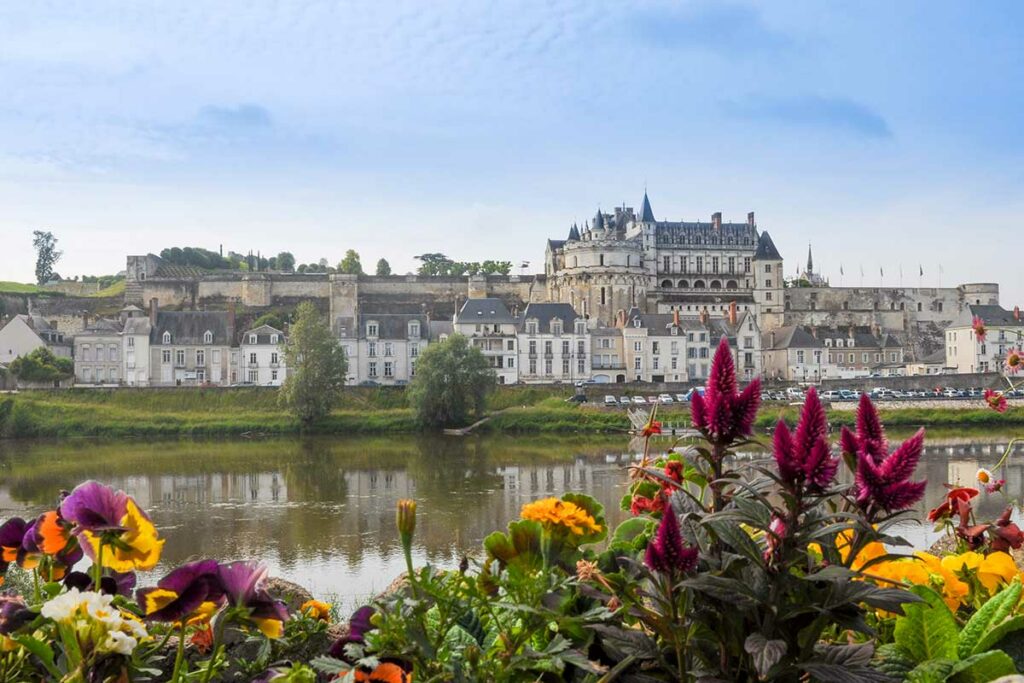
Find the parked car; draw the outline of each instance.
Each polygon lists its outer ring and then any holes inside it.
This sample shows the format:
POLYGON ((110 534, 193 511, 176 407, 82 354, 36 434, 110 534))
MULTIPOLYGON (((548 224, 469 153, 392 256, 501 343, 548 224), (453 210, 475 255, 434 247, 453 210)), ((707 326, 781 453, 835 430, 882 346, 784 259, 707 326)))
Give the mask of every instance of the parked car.
POLYGON ((838 400, 842 397, 838 390, 827 390, 821 393, 821 398, 828 400, 838 400))
POLYGON ((642 396, 634 396, 631 401, 635 404, 645 405, 647 404, 647 400, 642 396))
POLYGON ((682 403, 687 401, 687 398, 685 394, 679 393, 674 396, 676 402, 682 403))
POLYGON ((695 393, 703 397, 706 390, 702 387, 697 387, 688 391, 684 397, 686 402, 690 401, 695 393))
POLYGON ((604 403, 607 407, 609 405, 614 406, 618 406, 618 400, 615 396, 611 395, 606 395, 604 398, 604 403))
POLYGON ((786 389, 785 395, 786 399, 791 400, 799 401, 804 400, 805 396, 804 392, 800 389, 796 387, 790 387, 786 389))
POLYGON ((954 398, 958 397, 958 390, 951 388, 947 388, 942 392, 942 396, 946 398, 954 398))
POLYGON ((659 397, 657 396, 647 396, 646 399, 648 403, 649 404, 653 405, 659 403, 659 397))
POLYGON ((625 405, 627 406, 632 404, 632 399, 627 396, 623 396, 618 399, 620 400, 619 401, 620 405, 625 405))
POLYGON ((844 390, 839 390, 840 400, 858 400, 859 394, 851 390, 844 390))
POLYGON ((658 402, 662 404, 670 404, 675 403, 671 395, 666 393, 658 395, 658 402))

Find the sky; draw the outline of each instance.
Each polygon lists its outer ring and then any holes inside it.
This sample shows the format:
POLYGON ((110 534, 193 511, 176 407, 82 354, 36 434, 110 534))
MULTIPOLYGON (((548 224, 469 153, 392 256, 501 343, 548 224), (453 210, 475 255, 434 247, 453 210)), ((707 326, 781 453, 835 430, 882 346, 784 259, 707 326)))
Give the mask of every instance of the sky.
POLYGON ((275 1, 34 0, 0 5, 0 280, 33 280, 32 230, 52 230, 65 254, 55 269, 65 277, 121 271, 126 256, 186 245, 267 254, 290 250, 299 261, 338 260, 352 247, 367 269, 384 256, 399 274, 415 269, 417 253, 442 252, 458 260, 530 261, 530 271, 541 271, 546 238, 564 239, 571 224, 623 204, 637 208, 646 186, 657 219, 707 221, 715 210, 737 222, 755 210, 759 227, 770 232, 792 276, 813 244, 815 265, 835 285, 899 285, 914 286, 999 281, 1005 306, 1024 301, 1024 274, 1018 266, 1024 178, 1024 46, 1018 38, 1024 7, 1020 2, 795 2, 551 0, 275 1))

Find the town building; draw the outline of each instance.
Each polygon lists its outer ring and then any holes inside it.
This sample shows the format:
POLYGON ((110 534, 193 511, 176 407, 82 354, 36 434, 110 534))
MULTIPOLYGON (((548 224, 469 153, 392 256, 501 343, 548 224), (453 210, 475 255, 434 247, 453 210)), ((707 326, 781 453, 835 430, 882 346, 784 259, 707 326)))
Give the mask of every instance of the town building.
POLYGON ((245 381, 239 378, 239 349, 235 342, 235 317, 233 309, 228 311, 159 311, 154 303, 151 313, 150 355, 149 360, 151 386, 197 386, 204 385, 225 386, 245 381))
POLYGON ((519 319, 510 312, 503 300, 496 298, 470 298, 465 301, 453 320, 454 332, 466 336, 474 347, 480 350, 487 359, 490 366, 495 372, 498 384, 516 384, 519 380, 517 361, 519 355, 517 338, 519 319))
POLYGON ((157 305, 155 299, 152 303, 149 315, 139 307, 130 304, 121 311, 123 323, 122 331, 124 370, 122 374, 124 385, 140 387, 150 386, 151 380, 150 369, 152 321, 156 319, 157 305))
POLYGON ((828 356, 829 367, 834 365, 839 378, 852 378, 870 376, 900 376, 906 373, 903 342, 894 335, 876 330, 869 331, 855 328, 848 328, 844 330, 819 328, 811 331, 814 335, 822 340, 828 356))
POLYGON ((622 383, 627 381, 623 333, 619 326, 599 326, 590 331, 591 363, 592 380, 599 383, 622 383))
POLYGON ((69 358, 73 356, 71 341, 50 321, 40 315, 26 314, 19 314, 13 316, 0 330, 0 363, 7 365, 19 356, 25 355, 41 347, 47 347, 56 356, 69 358))
POLYGON ((349 363, 347 383, 356 384, 405 385, 413 379, 419 357, 431 339, 431 330, 429 318, 423 314, 377 313, 359 314, 353 327, 344 329, 341 343, 349 363))
POLYGON ((785 326, 762 333, 763 377, 769 380, 815 383, 823 379, 838 377, 838 370, 834 363, 830 364, 822 341, 800 326, 785 326))
POLYGON ((283 348, 285 337, 283 332, 269 325, 265 324, 242 333, 239 345, 240 368, 238 376, 243 383, 264 386, 281 386, 286 376, 286 366, 283 355, 283 348))
POLYGON ((573 383, 591 378, 590 351, 591 342, 586 322, 570 305, 559 303, 530 303, 518 319, 517 327, 518 367, 518 381, 525 383, 573 383))
POLYGON ((73 341, 74 349, 74 371, 76 384, 102 386, 120 384, 125 376, 122 348, 123 340, 123 323, 119 320, 101 318, 90 322, 84 321, 84 330, 76 334, 73 341))
POLYGON ((945 346, 946 366, 956 373, 969 373, 1002 372, 1009 349, 1024 347, 1024 328, 1019 309, 1009 311, 997 305, 968 304, 960 314, 956 321, 945 330, 945 346), (975 319, 982 321, 986 331, 984 339, 979 339, 974 329, 975 319))

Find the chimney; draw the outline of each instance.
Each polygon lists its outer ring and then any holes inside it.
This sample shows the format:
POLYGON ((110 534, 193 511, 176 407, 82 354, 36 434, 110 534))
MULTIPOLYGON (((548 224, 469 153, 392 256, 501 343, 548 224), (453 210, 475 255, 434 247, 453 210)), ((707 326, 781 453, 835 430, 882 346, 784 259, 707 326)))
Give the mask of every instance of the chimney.
POLYGON ((718 231, 721 229, 722 217, 721 212, 716 212, 712 214, 712 226, 714 230, 718 231))
POLYGON ((236 302, 230 301, 228 308, 228 335, 230 344, 234 345, 236 318, 236 302))
POLYGON ((702 324, 707 324, 709 318, 709 314, 706 305, 701 311, 699 315, 699 319, 702 324))
POLYGON ((83 331, 88 328, 89 320, 89 316, 88 312, 83 312, 82 317, 82 327, 83 331))
POLYGON ((150 299, 149 311, 149 315, 151 326, 155 327, 157 322, 158 304, 158 299, 154 297, 150 299))
POLYGON ((772 330, 769 334, 770 345, 769 345, 771 349, 774 349, 776 340, 776 334, 774 330, 772 330))
POLYGON ((748 213, 747 220, 748 226, 752 228, 756 226, 755 215, 756 214, 752 211, 748 213))
POLYGON ((677 327, 681 326, 680 325, 680 321, 679 310, 674 308, 673 313, 673 324, 677 327))
POLYGON ((730 326, 736 326, 737 322, 737 305, 735 301, 731 301, 729 305, 728 314, 728 318, 730 326))
POLYGON ((1019 306, 1015 306, 1013 310, 1013 315, 1015 320, 1019 322, 1021 318, 1019 306))

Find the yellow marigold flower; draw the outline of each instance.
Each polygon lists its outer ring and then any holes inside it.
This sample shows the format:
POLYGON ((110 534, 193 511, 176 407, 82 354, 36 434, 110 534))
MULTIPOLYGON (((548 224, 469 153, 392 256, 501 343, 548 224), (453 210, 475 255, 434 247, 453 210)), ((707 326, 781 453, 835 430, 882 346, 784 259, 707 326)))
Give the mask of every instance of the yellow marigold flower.
POLYGON ((978 570, 978 579, 991 595, 997 592, 1002 585, 1010 582, 1019 574, 1015 561, 1007 552, 992 552, 983 558, 978 570))
POLYGON ((332 605, 313 599, 301 604, 300 610, 302 613, 314 619, 327 622, 331 622, 330 612, 332 605))
POLYGON ((984 468, 979 468, 976 475, 977 480, 982 484, 987 484, 991 482, 992 476, 990 471, 984 468))
POLYGON ((525 504, 521 511, 521 519, 535 521, 550 530, 554 527, 561 527, 576 535, 582 535, 587 532, 600 532, 601 528, 588 512, 574 503, 554 498, 548 498, 525 504))

